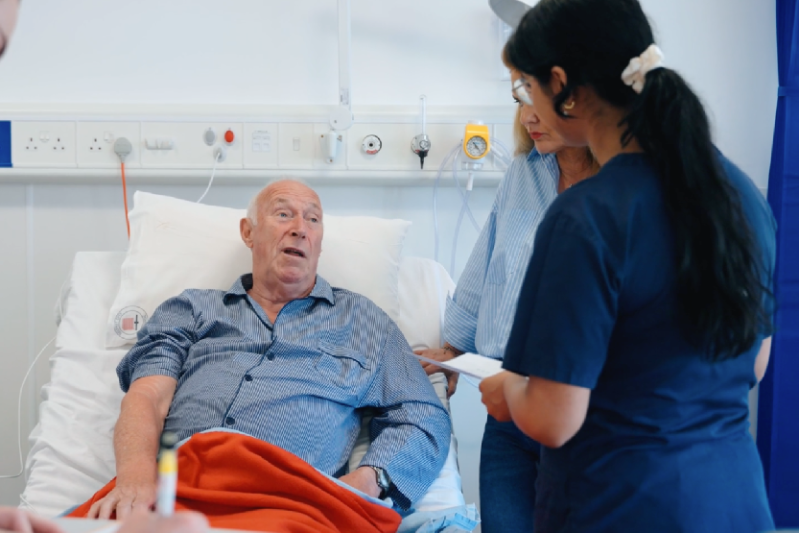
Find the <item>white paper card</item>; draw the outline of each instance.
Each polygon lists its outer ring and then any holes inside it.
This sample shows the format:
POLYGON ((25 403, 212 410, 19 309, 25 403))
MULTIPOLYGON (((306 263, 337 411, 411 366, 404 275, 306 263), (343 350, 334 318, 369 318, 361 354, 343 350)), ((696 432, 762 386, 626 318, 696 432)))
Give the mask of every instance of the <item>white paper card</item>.
POLYGON ((436 361, 416 354, 416 357, 420 359, 445 369, 453 371, 482 380, 499 373, 502 371, 502 361, 477 354, 471 353, 465 353, 446 362, 436 361))

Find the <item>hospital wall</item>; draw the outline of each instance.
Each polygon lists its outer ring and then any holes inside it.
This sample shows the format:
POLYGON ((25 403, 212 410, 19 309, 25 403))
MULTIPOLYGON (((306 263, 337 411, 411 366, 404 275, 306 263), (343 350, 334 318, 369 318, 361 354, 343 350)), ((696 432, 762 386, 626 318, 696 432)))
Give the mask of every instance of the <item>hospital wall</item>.
MULTIPOLYGON (((121 0, 24 1, 15 41, 0 63, 0 105, 45 103, 166 104, 335 105, 337 84, 335 1, 198 0, 125 2, 121 0)), ((119 186, 107 184, 73 183, 66 179, 61 183, 0 182, 0 475, 18 470, 16 432, 18 387, 31 360, 55 333, 54 306, 75 252, 82 250, 125 250, 126 238, 119 186)), ((353 98, 356 105, 414 105, 423 92, 432 105, 498 105, 510 103, 508 83, 501 78, 497 23, 485 0, 398 0, 383 2, 352 0, 353 98)), ((766 190, 777 87, 774 4, 766 0, 643 0, 669 64, 683 73, 707 104, 719 147, 766 190)), ((332 184, 318 187, 327 212, 404 218, 413 221, 406 245, 405 254, 433 257, 432 188, 419 186, 344 186, 332 184)), ((479 446, 485 414, 476 390, 462 382, 453 404, 467 501, 477 501, 479 446)), ((21 427, 26 438, 36 421, 39 392, 50 376, 46 359, 50 349, 39 363, 23 395, 21 427)), ((440 197, 441 259, 447 268, 459 206, 454 188, 444 188, 440 197)), ((242 207, 258 185, 227 185, 220 179, 205 202, 242 207)), ((165 179, 163 184, 131 187, 193 200, 202 193, 202 185, 181 185, 165 179)), ((477 187, 470 198, 476 217, 482 223, 491 208, 495 187, 477 187)), ((478 234, 465 224, 458 243, 456 279, 478 234)), ((25 480, 0 480, 0 504, 16 504, 25 480)))

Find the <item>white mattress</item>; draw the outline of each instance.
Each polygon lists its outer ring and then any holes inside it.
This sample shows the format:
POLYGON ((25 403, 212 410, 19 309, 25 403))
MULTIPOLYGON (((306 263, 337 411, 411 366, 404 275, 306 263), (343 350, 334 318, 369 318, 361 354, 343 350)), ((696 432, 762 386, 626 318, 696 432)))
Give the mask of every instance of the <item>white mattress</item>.
MULTIPOLYGON (((104 349, 107 316, 120 282, 119 271, 125 254, 110 252, 80 252, 75 257, 67 295, 61 306, 62 314, 56 340, 57 351, 51 358, 51 382, 43 387, 39 422, 30 435, 32 447, 26 463, 27 482, 21 505, 47 516, 54 516, 86 500, 115 475, 112 436, 123 394, 118 385, 115 368, 128 349, 104 349)), ((447 294, 454 290, 454 283, 441 265, 430 260, 418 258, 404 258, 401 264, 399 281, 400 313, 398 324, 413 348, 440 346, 444 307, 447 294)), ((453 438, 452 449, 440 476, 417 506, 418 510, 433 511, 464 505, 456 454, 456 444, 453 438)), ((443 376, 439 375, 433 383, 446 405, 443 376)))

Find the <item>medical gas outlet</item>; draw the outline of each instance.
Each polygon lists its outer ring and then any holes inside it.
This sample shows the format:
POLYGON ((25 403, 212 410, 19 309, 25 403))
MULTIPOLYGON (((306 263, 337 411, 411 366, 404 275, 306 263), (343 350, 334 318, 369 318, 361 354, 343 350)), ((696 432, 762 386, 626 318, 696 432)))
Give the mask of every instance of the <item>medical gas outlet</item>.
POLYGON ((362 142, 362 150, 365 154, 370 155, 375 155, 379 153, 382 148, 382 142, 378 136, 373 134, 365 136, 362 142))
POLYGON ((466 125, 463 144, 463 148, 464 152, 470 159, 475 160, 483 159, 487 155, 490 150, 490 135, 488 126, 480 123, 470 123, 466 125))
POLYGON ((420 95, 421 108, 422 128, 422 133, 415 136, 412 140, 411 145, 411 150, 420 158, 420 168, 424 170, 424 161, 428 154, 432 146, 430 139, 426 132, 426 95, 420 95))
POLYGON ((424 161, 428 154, 432 144, 427 134, 422 133, 414 137, 411 144, 412 151, 419 157, 421 170, 424 168, 424 161))

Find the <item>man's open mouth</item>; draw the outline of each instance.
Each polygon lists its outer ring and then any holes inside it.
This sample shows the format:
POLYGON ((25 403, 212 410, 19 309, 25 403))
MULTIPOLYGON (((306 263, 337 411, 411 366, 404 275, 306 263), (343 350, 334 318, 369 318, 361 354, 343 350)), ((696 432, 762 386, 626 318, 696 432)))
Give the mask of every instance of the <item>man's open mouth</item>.
POLYGON ((284 253, 304 258, 306 254, 302 251, 298 249, 294 248, 287 248, 283 250, 284 253))

